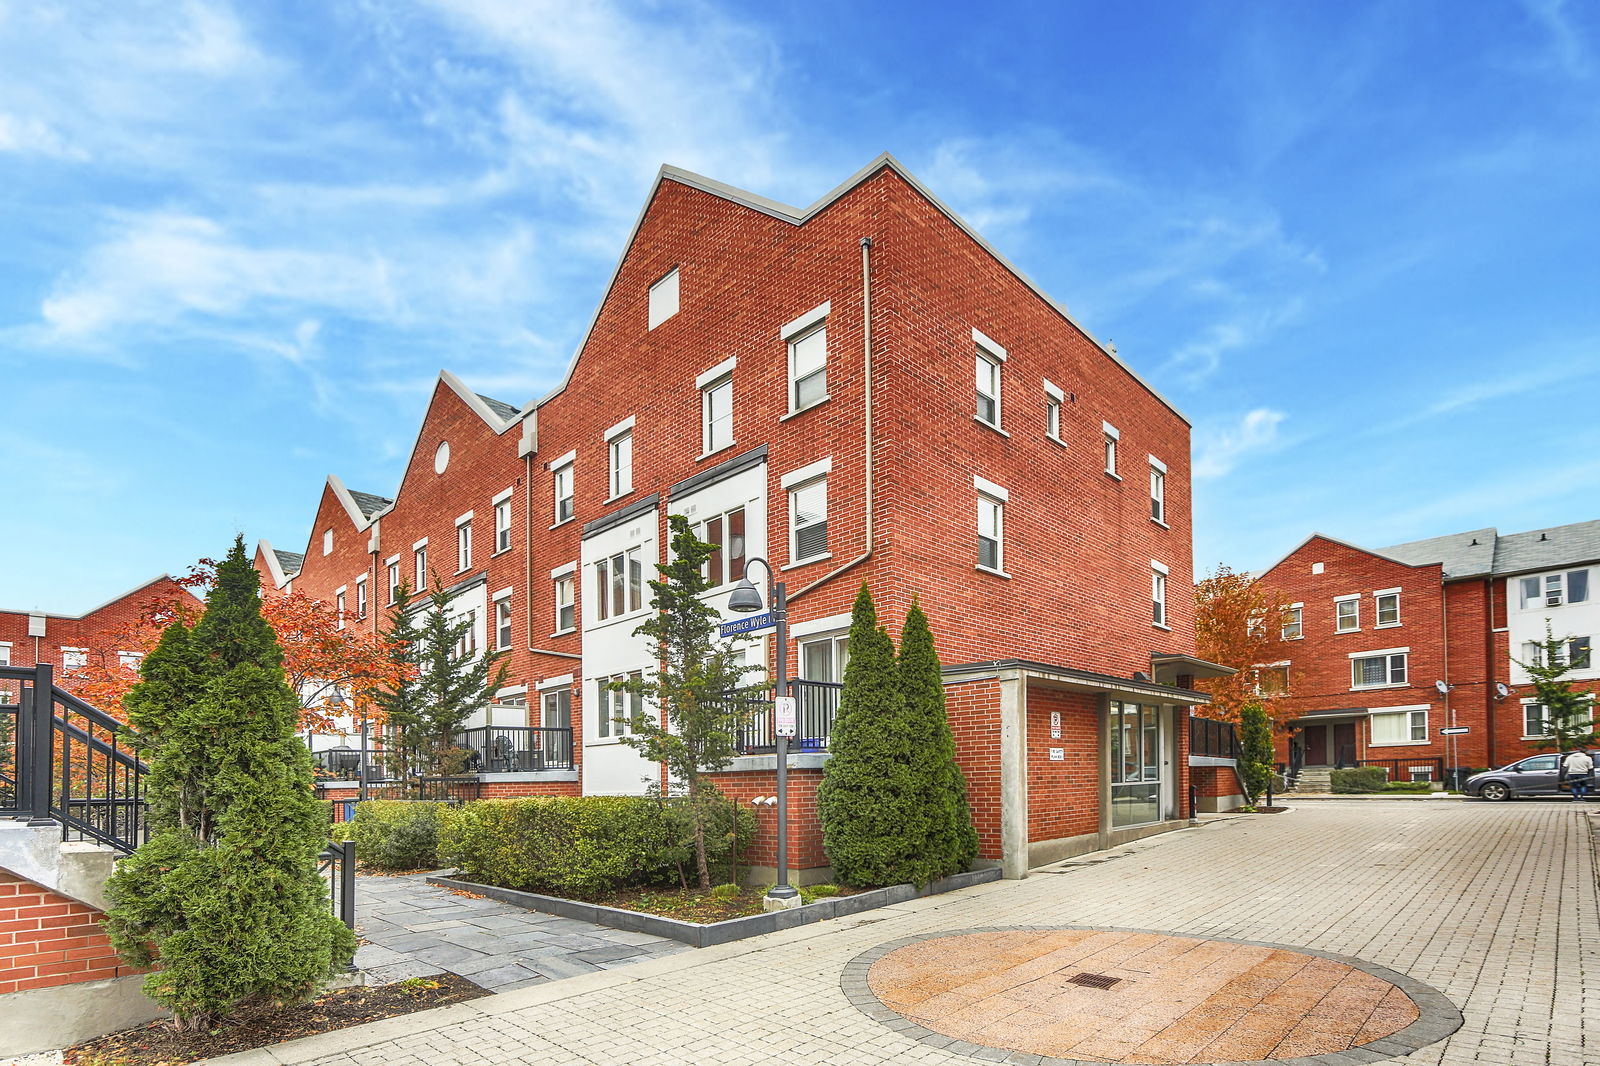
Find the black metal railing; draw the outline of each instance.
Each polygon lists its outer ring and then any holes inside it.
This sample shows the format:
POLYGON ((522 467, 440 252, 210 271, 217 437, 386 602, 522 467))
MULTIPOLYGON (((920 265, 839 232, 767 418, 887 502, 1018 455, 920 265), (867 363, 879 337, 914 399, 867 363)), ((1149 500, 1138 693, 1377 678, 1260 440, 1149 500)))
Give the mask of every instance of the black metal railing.
POLYGON ((129 853, 147 838, 146 801, 143 792, 144 765, 131 750, 136 735, 116 719, 56 686, 50 663, 30 667, 0 667, 0 681, 20 682, 20 702, 0 706, 0 774, 5 780, 0 790, 0 812, 41 827, 60 823, 64 840, 90 840, 129 853))
POLYGON ((1191 755, 1240 760, 1241 750, 1236 729, 1232 723, 1199 717, 1191 716, 1189 722, 1191 755))
POLYGON ((454 742, 469 752, 466 770, 483 773, 530 772, 574 769, 573 735, 570 727, 484 726, 465 730, 455 735, 454 742))
POLYGON ((369 781, 367 785, 367 799, 381 799, 422 800, 457 804, 482 798, 482 780, 476 775, 457 776, 417 777, 386 781, 369 781))
MULTIPOLYGON (((841 684, 800 679, 790 679, 790 694, 796 699, 796 734, 790 744, 790 752, 819 752, 827 749, 838 707, 841 684)), ((748 701, 746 723, 739 731, 737 745, 740 754, 758 754, 774 752, 776 748, 771 701, 760 699, 748 701)))
POLYGON ((327 880, 329 893, 330 909, 348 928, 354 930, 356 917, 356 850, 354 841, 335 842, 330 840, 318 856, 318 874, 327 880))
POLYGON ((1382 759, 1352 759, 1349 766, 1366 767, 1381 767, 1386 769, 1391 782, 1429 781, 1443 783, 1445 779, 1443 757, 1423 757, 1382 759))

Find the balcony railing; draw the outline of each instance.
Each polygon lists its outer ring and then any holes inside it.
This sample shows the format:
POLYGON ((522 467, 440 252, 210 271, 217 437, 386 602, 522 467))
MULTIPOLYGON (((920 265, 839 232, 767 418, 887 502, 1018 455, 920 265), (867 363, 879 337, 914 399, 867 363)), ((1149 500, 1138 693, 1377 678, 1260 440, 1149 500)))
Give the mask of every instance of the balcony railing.
POLYGON ((466 730, 456 735, 455 743, 470 752, 466 768, 470 772, 503 773, 531 772, 574 769, 572 729, 562 727, 489 726, 466 730))
POLYGON ((1239 760, 1241 754, 1236 729, 1232 723, 1190 716, 1190 755, 1239 760))
MULTIPOLYGON (((791 693, 796 699, 796 736, 791 740, 790 751, 819 752, 827 749, 842 687, 839 683, 790 679, 791 693)), ((776 752, 776 739, 773 733, 772 706, 767 700, 750 701, 748 718, 738 737, 738 749, 741 754, 761 754, 776 752)))

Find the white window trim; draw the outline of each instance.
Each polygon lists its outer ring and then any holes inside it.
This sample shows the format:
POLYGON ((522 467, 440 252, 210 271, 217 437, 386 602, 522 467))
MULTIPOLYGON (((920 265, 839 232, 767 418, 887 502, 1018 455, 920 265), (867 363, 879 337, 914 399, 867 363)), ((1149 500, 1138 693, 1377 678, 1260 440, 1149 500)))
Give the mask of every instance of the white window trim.
POLYGON ((826 476, 831 473, 831 455, 785 474, 780 479, 780 485, 786 491, 822 476, 826 476))
MULTIPOLYGON (((1166 631, 1173 631, 1170 622, 1170 595, 1166 585, 1170 584, 1170 567, 1152 558, 1150 564, 1153 574, 1159 574, 1163 579, 1163 594, 1159 602, 1161 603, 1163 620, 1159 622, 1152 620, 1152 627, 1166 631)), ((1152 582, 1152 593, 1154 593, 1154 582, 1152 582)), ((1152 594, 1152 603, 1156 602, 1152 594)))
POLYGON ((1288 609, 1293 610, 1297 610, 1301 611, 1299 624, 1300 628, 1300 632, 1296 637, 1285 638, 1281 636, 1283 626, 1280 626, 1280 640, 1304 640, 1304 602, 1297 602, 1287 605, 1288 609))
POLYGON ((1108 422, 1102 421, 1102 428, 1104 435, 1114 440, 1120 441, 1120 432, 1108 422))
POLYGON ((1043 379, 1043 388, 1048 397, 1058 403, 1065 403, 1065 394, 1064 390, 1054 384, 1048 379, 1043 379))
MULTIPOLYGON (((1388 688, 1411 687, 1411 669, 1409 659, 1411 647, 1396 647, 1398 648, 1380 649, 1348 653, 1347 658, 1352 661, 1359 659, 1398 654, 1407 655, 1406 672, 1406 680, 1402 682, 1386 682, 1376 685, 1358 685, 1354 683, 1354 675, 1352 670, 1350 691, 1370 691, 1388 688)), ((1385 663, 1385 676, 1388 676, 1388 664, 1385 663)))
POLYGON ((990 496, 1003 503, 1009 503, 1009 492, 1001 486, 975 474, 973 478, 973 487, 980 492, 990 496))
POLYGON ((831 312, 831 301, 824 301, 823 303, 797 317, 786 324, 780 330, 780 339, 786 342, 797 335, 806 331, 827 318, 831 312))
POLYGON ((1168 468, 1166 464, 1153 455, 1147 455, 1148 461, 1150 466, 1164 475, 1168 473, 1168 468))
POLYGON ((514 486, 507 488, 493 497, 491 503, 496 506, 509 500, 512 496, 514 492, 514 486))
POLYGON ((696 379, 696 388, 703 391, 710 385, 722 378, 731 375, 737 366, 737 357, 731 357, 701 373, 696 379))
POLYGON ((972 340, 999 361, 1003 363, 1008 360, 1008 354, 1005 348, 993 340, 975 327, 972 330, 972 340))
POLYGON ((508 586, 494 593, 491 598, 491 602, 498 602, 511 596, 514 590, 514 586, 508 586))
POLYGON ((543 692, 549 690, 572 686, 575 682, 574 675, 570 673, 543 679, 535 684, 536 691, 543 692))
POLYGON ((1065 401, 1065 391, 1048 379, 1043 379, 1043 388, 1047 398, 1047 405, 1056 407, 1057 414, 1057 433, 1049 432, 1047 423, 1046 438, 1064 447, 1066 446, 1066 441, 1060 436, 1059 432, 1065 401))
POLYGON ((456 518, 454 524, 457 528, 472 521, 474 517, 474 511, 469 511, 464 514, 456 518))
POLYGON ((1170 577, 1170 571, 1169 567, 1152 558, 1151 563, 1151 569, 1165 575, 1170 577))
POLYGON ((1348 653, 1347 658, 1352 659, 1383 655, 1405 653, 1409 654, 1412 649, 1409 646, 1384 649, 1379 649, 1357 652, 1348 653))
POLYGON ((636 422, 636 416, 630 416, 610 427, 603 434, 604 439, 609 442, 623 434, 632 431, 636 422))
POLYGON ((551 570, 549 575, 551 580, 555 580, 575 573, 577 569, 576 561, 563 564, 551 570))
POLYGON ((1113 459, 1113 465, 1105 466, 1103 470, 1105 475, 1121 481, 1122 477, 1116 468, 1120 463, 1120 432, 1108 422, 1102 421, 1103 438, 1113 443, 1112 455, 1113 459))
POLYGON ((428 538, 425 537, 413 543, 412 548, 413 552, 424 549, 428 546, 428 538))
MULTIPOLYGON (((572 450, 550 462, 548 469, 553 493, 559 474, 564 470, 570 470, 575 466, 576 450, 572 450)), ((575 495, 576 491, 575 471, 573 471, 572 483, 573 514, 567 518, 556 521, 548 528, 553 529, 576 520, 577 512, 575 495)), ((560 498, 556 496, 553 500, 552 518, 560 505, 560 498)))
POLYGON ((1363 595, 1357 594, 1346 594, 1332 597, 1332 601, 1335 606, 1335 633, 1349 633, 1361 631, 1360 616, 1360 601, 1363 595), (1349 628, 1341 628, 1338 605, 1343 602, 1356 601, 1356 625, 1349 628))
POLYGON ((677 315, 681 310, 681 280, 678 266, 674 266, 647 287, 647 331, 653 330, 677 315), (656 319, 654 311, 656 291, 669 282, 672 282, 674 308, 656 319))
POLYGON ((577 451, 573 449, 550 462, 548 469, 553 473, 562 467, 570 465, 575 462, 577 451))
POLYGON ((1376 715, 1385 714, 1408 713, 1422 711, 1425 715, 1425 729, 1431 729, 1431 708, 1428 704, 1368 708, 1368 746, 1385 748, 1412 746, 1430 746, 1433 742, 1430 736, 1422 740, 1413 740, 1394 742, 1381 742, 1373 739, 1371 718, 1376 715))
POLYGON ((398 553, 385 559, 384 564, 386 568, 389 566, 398 565, 401 557, 398 553))
POLYGON ((1378 621, 1380 616, 1378 602, 1379 598, 1390 595, 1395 596, 1397 601, 1396 606, 1398 615, 1402 590, 1401 586, 1387 589, 1376 590, 1372 593, 1374 601, 1374 629, 1395 628, 1402 626, 1403 619, 1399 618, 1393 622, 1384 622, 1378 621))
POLYGON ((729 429, 729 438, 727 443, 713 448, 709 439, 711 424, 709 416, 710 392, 713 387, 725 382, 732 391, 732 375, 731 366, 737 359, 731 359, 722 364, 731 368, 707 379, 703 385, 697 382, 701 404, 701 416, 700 423, 702 442, 702 451, 695 461, 699 461, 732 448, 737 442, 732 421, 733 410, 732 399, 730 394, 729 429))
POLYGON ((847 613, 832 615, 791 624, 789 628, 789 635, 794 638, 800 638, 831 633, 849 629, 851 622, 851 615, 847 613))

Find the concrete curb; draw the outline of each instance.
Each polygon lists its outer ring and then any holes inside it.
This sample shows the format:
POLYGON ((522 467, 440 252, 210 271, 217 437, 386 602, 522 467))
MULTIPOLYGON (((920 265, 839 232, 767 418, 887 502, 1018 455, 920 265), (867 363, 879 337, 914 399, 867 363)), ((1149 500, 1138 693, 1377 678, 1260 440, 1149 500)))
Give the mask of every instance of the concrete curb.
POLYGON ((892 905, 919 898, 972 887, 1001 879, 1001 869, 996 867, 960 873, 935 881, 921 890, 907 883, 846 896, 830 897, 793 909, 703 924, 439 876, 428 876, 427 882, 447 888, 471 892, 515 906, 623 930, 642 932, 703 948, 892 905))
POLYGON ((865 1015, 912 1040, 977 1059, 1043 1066, 1103 1066, 1103 1060, 1066 1059, 973 1044, 926 1028, 890 1009, 872 992, 868 980, 871 965, 897 949, 923 941, 990 932, 1079 930, 1139 933, 1269 948, 1327 959, 1370 974, 1402 990, 1419 1009, 1418 1021, 1385 1037, 1341 1051, 1283 1059, 1211 1064, 1215 1066, 1352 1066, 1407 1055, 1451 1035, 1464 1024, 1464 1016, 1452 1001, 1429 985, 1379 964, 1318 949, 1273 943, 1200 935, 1171 931, 1102 926, 1051 925, 986 927, 945 930, 890 940, 858 954, 844 965, 839 984, 847 999, 865 1015))

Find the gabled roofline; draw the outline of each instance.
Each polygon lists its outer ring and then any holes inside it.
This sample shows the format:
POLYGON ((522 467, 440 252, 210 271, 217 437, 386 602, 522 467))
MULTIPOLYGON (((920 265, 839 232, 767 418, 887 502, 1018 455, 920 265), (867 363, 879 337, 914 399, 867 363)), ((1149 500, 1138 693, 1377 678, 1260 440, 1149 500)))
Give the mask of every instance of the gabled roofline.
POLYGON ((259 538, 257 551, 265 558, 269 572, 269 576, 273 579, 275 588, 280 589, 299 573, 286 575, 282 570, 276 553, 267 538, 259 538))
MULTIPOLYGON (((176 580, 168 573, 163 573, 149 580, 76 615, 56 612, 29 609, 21 610, 11 610, 0 608, 0 613, 13 614, 42 614, 46 617, 67 620, 81 620, 129 597, 164 580, 176 580)), ((180 585, 180 590, 198 603, 202 601, 189 590, 180 585)))
POLYGON ((1322 539, 1344 547, 1405 566, 1413 568, 1442 565, 1439 561, 1420 563, 1412 563, 1373 549, 1318 532, 1314 532, 1269 566, 1260 570, 1255 580, 1259 580, 1303 548, 1313 540, 1322 539))
POLYGON ((518 414, 517 422, 565 390, 634 243, 662 182, 670 180, 798 226, 804 223, 886 167, 896 174, 979 246, 1165 406, 1188 425, 1194 424, 1189 418, 1114 351, 1078 322, 1062 303, 1053 298, 921 182, 891 154, 886 151, 808 207, 800 209, 671 165, 661 166, 628 237, 560 383, 553 390, 525 406, 518 414))
MULTIPOLYGON (((367 530, 375 520, 393 507, 393 503, 369 518, 356 503, 342 480, 336 474, 328 474, 327 484, 346 511, 353 525, 358 532, 367 530)), ((311 535, 315 538, 315 529, 311 535)))

